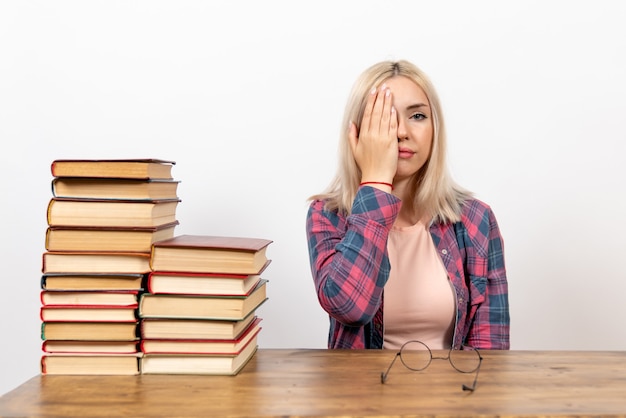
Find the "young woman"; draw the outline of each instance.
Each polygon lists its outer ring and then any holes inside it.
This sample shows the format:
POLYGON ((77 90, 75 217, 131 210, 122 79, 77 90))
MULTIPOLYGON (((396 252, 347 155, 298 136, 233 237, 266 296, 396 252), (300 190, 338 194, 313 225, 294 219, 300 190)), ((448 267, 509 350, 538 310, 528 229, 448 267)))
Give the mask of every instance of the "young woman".
POLYGON ((482 349, 509 349, 509 317, 508 290, 502 239, 495 216, 488 205, 476 199, 452 180, 446 166, 446 133, 439 99, 428 77, 413 64, 406 61, 385 61, 371 66, 356 81, 346 107, 340 142, 339 170, 327 190, 311 197, 306 226, 311 269, 319 302, 330 318, 328 348, 380 348, 399 349, 405 341, 419 340, 432 349, 460 349, 465 346, 482 349))

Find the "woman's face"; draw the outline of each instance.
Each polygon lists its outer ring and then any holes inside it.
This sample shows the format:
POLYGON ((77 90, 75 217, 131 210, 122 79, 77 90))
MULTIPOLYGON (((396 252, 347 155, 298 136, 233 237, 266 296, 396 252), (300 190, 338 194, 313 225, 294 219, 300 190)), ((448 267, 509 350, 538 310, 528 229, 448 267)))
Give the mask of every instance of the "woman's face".
POLYGON ((433 140, 433 131, 432 114, 429 102, 423 90, 411 80, 403 76, 395 76, 385 81, 393 95, 393 105, 397 111, 398 125, 398 161, 395 181, 411 177, 425 165, 429 158, 433 140))

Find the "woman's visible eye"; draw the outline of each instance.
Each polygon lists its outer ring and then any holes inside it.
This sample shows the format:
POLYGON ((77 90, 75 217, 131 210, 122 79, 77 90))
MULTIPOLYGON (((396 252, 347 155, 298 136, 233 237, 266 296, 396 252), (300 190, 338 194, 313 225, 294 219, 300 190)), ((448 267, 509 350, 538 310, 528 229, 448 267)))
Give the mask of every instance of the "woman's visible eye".
POLYGON ((418 120, 422 120, 427 118, 427 116, 425 114, 421 113, 416 113, 412 115, 411 114, 410 119, 418 120))

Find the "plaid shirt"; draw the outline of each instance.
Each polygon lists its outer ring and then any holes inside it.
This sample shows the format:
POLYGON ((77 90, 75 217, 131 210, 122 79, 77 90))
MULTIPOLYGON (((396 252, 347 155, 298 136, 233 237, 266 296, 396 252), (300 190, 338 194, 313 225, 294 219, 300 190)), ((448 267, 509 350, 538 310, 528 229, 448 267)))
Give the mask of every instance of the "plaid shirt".
MULTIPOLYGON (((383 348, 383 290, 391 269, 387 251, 387 237, 401 208, 401 202, 397 197, 368 186, 363 186, 358 191, 353 205, 352 214, 346 217, 323 209, 323 202, 318 200, 311 203, 306 220, 306 228, 311 268, 319 302, 330 318, 328 348, 360 349, 365 348, 383 348)), ((452 347, 459 349, 463 345, 483 349, 509 349, 509 322, 508 287, 504 261, 503 244, 496 219, 490 207, 478 200, 472 198, 463 206, 462 221, 455 224, 430 224, 430 233, 456 293, 456 321, 452 347)))

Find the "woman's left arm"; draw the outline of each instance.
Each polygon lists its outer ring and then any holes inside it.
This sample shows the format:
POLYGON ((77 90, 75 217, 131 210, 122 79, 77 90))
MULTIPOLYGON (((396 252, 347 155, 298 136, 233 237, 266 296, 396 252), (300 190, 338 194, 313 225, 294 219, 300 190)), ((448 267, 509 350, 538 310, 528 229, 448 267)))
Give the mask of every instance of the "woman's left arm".
POLYGON ((486 279, 483 302, 478 307, 465 343, 470 346, 488 349, 510 349, 509 337, 510 329, 510 320, 508 294, 508 282, 506 273, 503 241, 497 221, 492 211, 489 207, 483 214, 482 225, 489 226, 486 234, 481 234, 483 239, 478 250, 486 254, 486 279))

